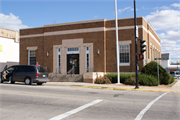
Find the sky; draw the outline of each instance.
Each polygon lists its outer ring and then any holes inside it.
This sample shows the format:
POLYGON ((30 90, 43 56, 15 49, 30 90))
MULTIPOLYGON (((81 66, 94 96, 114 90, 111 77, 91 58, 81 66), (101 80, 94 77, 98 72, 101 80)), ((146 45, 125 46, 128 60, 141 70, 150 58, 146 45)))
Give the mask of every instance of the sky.
MULTIPOLYGON (((114 0, 0 0, 0 27, 17 31, 22 28, 35 27, 40 27, 49 24, 62 23, 79 21, 99 19, 115 19, 115 11, 114 0)), ((136 12, 137 16, 143 16, 152 26, 157 33, 161 40, 161 53, 170 53, 170 57, 172 62, 180 62, 180 0, 136 0, 136 7, 137 11, 136 12)), ((117 0, 118 18, 125 18, 134 17, 134 0, 117 0)))

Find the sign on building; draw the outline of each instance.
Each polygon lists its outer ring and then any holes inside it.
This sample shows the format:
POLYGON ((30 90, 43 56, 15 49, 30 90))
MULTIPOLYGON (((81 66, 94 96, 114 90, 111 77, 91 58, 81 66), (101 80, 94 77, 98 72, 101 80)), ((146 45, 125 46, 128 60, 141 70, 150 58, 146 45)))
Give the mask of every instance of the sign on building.
POLYGON ((161 55, 161 60, 169 60, 169 53, 164 53, 162 54, 161 55))

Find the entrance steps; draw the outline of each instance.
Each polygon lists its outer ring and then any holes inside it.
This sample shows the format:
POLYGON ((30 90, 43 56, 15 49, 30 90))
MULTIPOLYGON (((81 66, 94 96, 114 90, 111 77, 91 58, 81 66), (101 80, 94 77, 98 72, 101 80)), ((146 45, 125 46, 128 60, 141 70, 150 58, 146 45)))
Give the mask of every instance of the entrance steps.
POLYGON ((49 81, 52 82, 83 82, 83 75, 81 74, 75 74, 73 75, 69 74, 65 75, 57 74, 59 75, 52 75, 49 77, 49 81))

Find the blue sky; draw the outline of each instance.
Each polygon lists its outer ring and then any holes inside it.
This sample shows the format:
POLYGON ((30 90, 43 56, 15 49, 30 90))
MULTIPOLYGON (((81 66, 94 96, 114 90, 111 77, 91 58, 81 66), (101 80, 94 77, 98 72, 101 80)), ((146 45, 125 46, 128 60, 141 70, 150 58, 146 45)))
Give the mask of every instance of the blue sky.
MULTIPOLYGON (((0 0, 0 27, 14 30, 18 30, 21 28, 34 27, 38 27, 43 26, 49 24, 70 22, 87 20, 100 19, 115 19, 114 0, 0 0)), ((136 0, 137 16, 143 16, 152 26, 156 31, 161 39, 162 49, 161 47, 162 53, 170 53, 172 61, 180 61, 180 0, 136 0)), ((134 16, 133 11, 133 0, 117 0, 118 18, 125 18, 134 16)))

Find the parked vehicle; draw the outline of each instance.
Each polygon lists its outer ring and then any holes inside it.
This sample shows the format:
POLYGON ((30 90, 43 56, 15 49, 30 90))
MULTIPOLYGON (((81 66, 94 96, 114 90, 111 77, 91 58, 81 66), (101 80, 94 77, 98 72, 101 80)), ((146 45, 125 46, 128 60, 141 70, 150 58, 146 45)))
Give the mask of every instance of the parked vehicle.
POLYGON ((47 82, 49 81, 48 77, 48 73, 46 69, 45 68, 41 66, 29 65, 13 65, 15 66, 11 66, 7 68, 7 66, 5 66, 4 70, 1 72, 0 77, 1 75, 0 82, 1 83, 3 83, 5 81, 9 81, 9 78, 12 73, 11 85, 12 83, 13 85, 16 81, 19 82, 23 82, 27 85, 31 85, 31 83, 37 83, 37 85, 42 85, 42 84, 47 82), (5 78, 4 80, 4 75, 7 74, 5 78))
POLYGON ((177 79, 178 78, 179 80, 180 76, 180 72, 178 71, 171 71, 170 74, 171 75, 175 77, 177 79))

